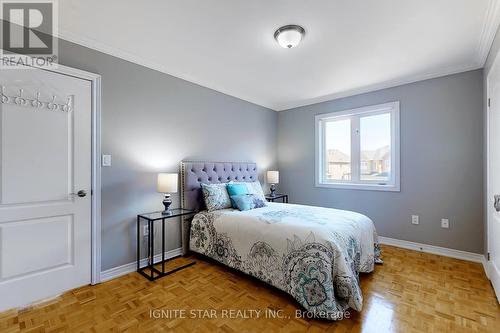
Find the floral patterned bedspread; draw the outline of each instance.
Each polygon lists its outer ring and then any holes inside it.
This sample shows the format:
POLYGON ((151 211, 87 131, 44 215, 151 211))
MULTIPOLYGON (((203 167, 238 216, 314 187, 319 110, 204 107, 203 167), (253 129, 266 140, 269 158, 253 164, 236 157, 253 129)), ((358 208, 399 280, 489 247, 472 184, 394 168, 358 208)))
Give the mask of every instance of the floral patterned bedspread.
POLYGON ((279 203, 269 203, 266 207, 241 212, 237 210, 227 209, 210 212, 200 212, 192 219, 190 235, 190 249, 257 278, 290 294, 308 311, 318 317, 336 320, 342 318, 343 311, 350 307, 360 312, 363 300, 359 282, 359 272, 373 272, 375 262, 380 261, 380 254, 375 228, 370 218, 358 213, 335 209, 279 203))

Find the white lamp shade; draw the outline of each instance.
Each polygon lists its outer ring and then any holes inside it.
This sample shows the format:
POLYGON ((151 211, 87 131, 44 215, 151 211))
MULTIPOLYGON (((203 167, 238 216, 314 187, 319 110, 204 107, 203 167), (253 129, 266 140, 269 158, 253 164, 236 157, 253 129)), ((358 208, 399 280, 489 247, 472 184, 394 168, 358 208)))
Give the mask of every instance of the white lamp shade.
POLYGON ((176 193, 178 190, 178 174, 176 173, 160 173, 158 174, 157 183, 157 191, 161 193, 176 193))
POLYGON ((279 182, 279 171, 267 171, 267 182, 270 184, 278 184, 279 182))

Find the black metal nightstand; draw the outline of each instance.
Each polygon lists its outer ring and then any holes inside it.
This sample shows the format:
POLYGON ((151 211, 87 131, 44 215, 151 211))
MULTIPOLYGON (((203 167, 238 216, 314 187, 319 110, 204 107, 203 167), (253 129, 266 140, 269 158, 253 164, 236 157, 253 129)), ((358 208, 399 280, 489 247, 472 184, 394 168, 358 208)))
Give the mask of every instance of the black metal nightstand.
POLYGON ((279 199, 281 199, 283 203, 288 203, 288 195, 284 194, 277 194, 273 195, 269 194, 266 194, 265 197, 266 200, 270 202, 273 202, 279 199))
POLYGON ((165 221, 170 218, 186 216, 196 213, 195 211, 179 208, 169 210, 170 214, 164 214, 161 211, 137 215, 137 272, 144 276, 149 280, 152 281, 186 268, 195 264, 194 261, 166 272, 165 269, 165 263, 175 258, 165 259, 165 221), (145 267, 140 267, 140 263, 141 259, 140 254, 140 231, 141 219, 146 220, 148 224, 148 255, 147 257, 148 263, 145 267), (161 261, 154 263, 154 225, 155 221, 161 221, 162 243, 161 261), (161 264, 161 271, 153 266, 161 264), (150 270, 149 274, 145 271, 149 269, 150 270))

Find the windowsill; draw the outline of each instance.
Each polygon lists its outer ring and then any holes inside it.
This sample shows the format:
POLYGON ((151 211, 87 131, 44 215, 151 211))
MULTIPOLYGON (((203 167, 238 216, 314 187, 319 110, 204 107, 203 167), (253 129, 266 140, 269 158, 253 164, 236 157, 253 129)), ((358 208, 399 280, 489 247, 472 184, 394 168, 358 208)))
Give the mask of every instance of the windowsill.
POLYGON ((316 183, 316 187, 326 188, 341 189, 361 190, 382 191, 396 192, 400 192, 400 185, 391 185, 367 184, 342 183, 316 183))

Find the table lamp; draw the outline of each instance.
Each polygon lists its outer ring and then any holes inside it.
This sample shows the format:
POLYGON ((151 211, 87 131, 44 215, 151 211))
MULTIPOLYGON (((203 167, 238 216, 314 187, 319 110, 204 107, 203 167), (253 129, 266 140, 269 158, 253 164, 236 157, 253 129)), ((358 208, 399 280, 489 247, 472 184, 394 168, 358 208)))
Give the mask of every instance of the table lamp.
POLYGON ((279 171, 267 171, 267 181, 270 185, 271 183, 270 188, 271 196, 275 196, 276 194, 276 184, 280 183, 279 182, 279 171))
POLYGON ((157 180, 157 191, 160 193, 164 193, 164 199, 162 203, 166 207, 162 214, 166 215, 170 214, 169 207, 171 205, 172 201, 170 197, 172 193, 177 193, 178 189, 178 173, 159 173, 157 180))

